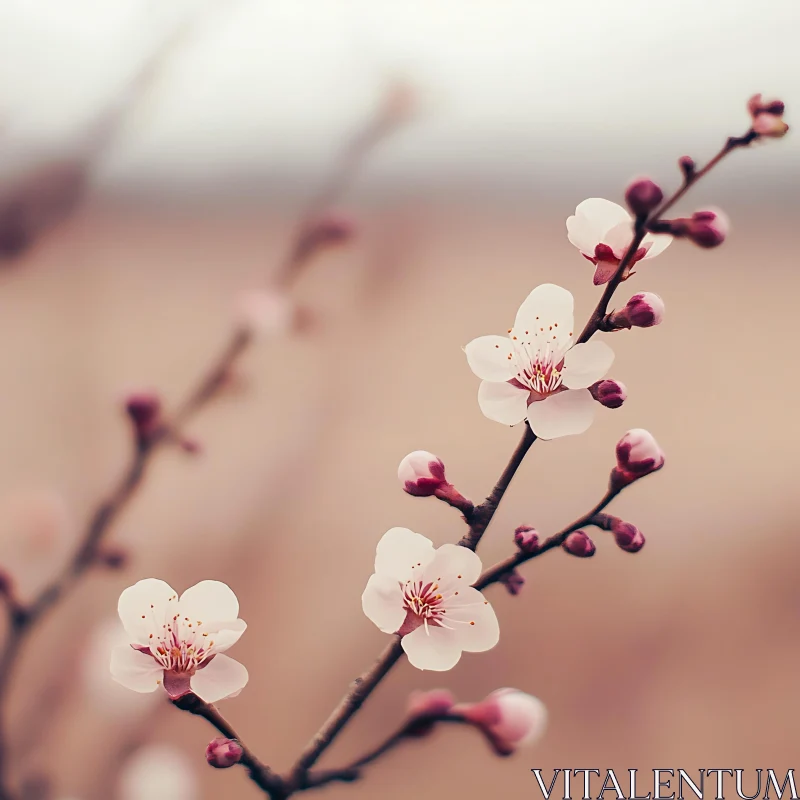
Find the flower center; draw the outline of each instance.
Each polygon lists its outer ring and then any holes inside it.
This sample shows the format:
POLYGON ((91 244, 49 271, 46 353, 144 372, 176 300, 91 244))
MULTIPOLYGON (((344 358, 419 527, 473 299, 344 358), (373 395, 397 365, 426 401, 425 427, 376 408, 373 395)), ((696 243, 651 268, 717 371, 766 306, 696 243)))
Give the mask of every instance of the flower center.
POLYGON ((152 621, 149 648, 145 650, 167 671, 192 674, 214 655, 214 643, 209 632, 203 631, 203 622, 176 614, 168 617, 160 624, 151 610, 152 621))
POLYGON ((445 614, 445 610, 442 606, 443 602, 443 596, 439 591, 439 584, 429 582, 424 584, 420 581, 413 582, 408 581, 403 590, 403 600, 405 609, 417 618, 419 624, 441 626, 441 617, 445 614))
POLYGON ((564 362, 564 354, 568 347, 562 349, 554 340, 547 340, 541 344, 537 341, 532 342, 512 339, 516 369, 515 382, 521 386, 529 390, 538 397, 531 398, 540 400, 558 390, 561 385, 564 362))

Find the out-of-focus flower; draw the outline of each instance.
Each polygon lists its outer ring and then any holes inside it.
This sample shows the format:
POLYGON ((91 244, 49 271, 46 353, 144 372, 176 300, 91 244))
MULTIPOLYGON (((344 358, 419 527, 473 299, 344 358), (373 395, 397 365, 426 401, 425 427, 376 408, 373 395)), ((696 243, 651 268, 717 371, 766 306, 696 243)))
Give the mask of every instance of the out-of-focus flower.
MULTIPOLYGON (((594 284, 599 285, 606 283, 614 276, 621 261, 633 238, 633 221, 630 215, 623 207, 602 198, 589 198, 578 205, 575 214, 567 219, 568 238, 595 267, 594 284)), ((658 255, 668 247, 672 240, 669 235, 656 235, 647 233, 631 261, 629 267, 641 260, 652 258, 658 255)))
POLYGON ((446 484, 445 469, 443 462, 435 455, 426 451, 413 451, 403 458, 398 468, 398 477, 407 493, 412 495, 425 497, 434 495, 436 491, 446 484))
POLYGON ((0 565, 7 576, 15 598, 22 603, 29 600, 52 579, 65 561, 77 534, 76 520, 61 494, 54 490, 45 488, 19 488, 0 497, 0 565))
POLYGON ((175 699, 191 692, 210 703, 238 695, 248 681, 247 668, 222 653, 238 641, 246 627, 245 621, 238 618, 239 606, 236 596, 226 584, 215 581, 203 581, 187 590, 179 597, 168 583, 155 579, 145 579, 126 589, 120 597, 118 608, 120 618, 128 635, 130 644, 116 647, 112 650, 111 673, 115 680, 130 689, 143 693, 154 692, 162 683, 170 698, 175 699))
POLYGON ((562 544, 562 548, 568 553, 577 557, 586 558, 594 556, 596 551, 594 543, 588 535, 582 530, 577 530, 568 535, 562 544))
POLYGON ((455 704, 455 699, 449 690, 439 689, 412 692, 408 699, 407 710, 409 718, 439 716, 448 713, 455 704))
POLYGON ((635 216, 645 217, 657 208, 663 199, 663 192, 659 186, 649 179, 644 178, 637 180, 630 184, 626 191, 625 197, 629 207, 635 216))
POLYGON ((240 293, 237 299, 234 313, 235 323, 254 337, 264 339, 284 335, 290 331, 295 320, 296 309, 292 301, 286 293, 276 289, 255 289, 240 293))
POLYGON ((593 384, 588 388, 594 400, 598 402, 605 407, 613 409, 619 408, 623 404, 627 397, 627 391, 625 386, 620 382, 608 379, 604 379, 593 384))
POLYGON ((665 462, 665 456, 655 439, 646 429, 632 429, 625 434, 616 446, 617 467, 612 471, 612 485, 621 488, 644 476, 661 468, 665 462))
POLYGON ((531 744, 541 738, 547 723, 547 710, 543 703, 535 697, 515 689, 505 688, 494 691, 481 702, 473 704, 460 704, 454 707, 453 713, 460 716, 482 730, 498 754, 505 756, 512 754, 519 747, 531 744))
POLYGON ((482 380, 478 395, 480 409, 489 419, 512 426, 527 418, 533 432, 544 440, 585 432, 593 421, 595 404, 588 387, 604 376, 613 362, 614 354, 607 344, 598 340, 576 345, 573 329, 573 297, 567 290, 552 284, 543 284, 534 289, 518 310, 514 325, 505 336, 484 336, 471 341, 465 349, 469 367, 482 380))
POLYGON ((201 793, 194 769, 191 763, 182 752, 168 745, 149 745, 137 751, 124 765, 120 775, 118 796, 120 800, 199 800, 201 793))
POLYGON ((206 759, 208 764, 213 767, 219 769, 228 768, 238 763, 242 758, 244 751, 240 743, 234 739, 219 737, 211 741, 206 749, 206 759))
POLYGON ((482 652, 496 646, 499 636, 498 622, 492 607, 472 585, 480 575, 482 567, 480 558, 469 549, 448 543, 435 550, 430 540, 405 528, 391 528, 382 538, 377 547, 374 573, 370 578, 362 597, 362 607, 367 617, 383 632, 401 634, 403 648, 411 664, 420 669, 440 671, 449 670, 458 663, 462 652, 482 652))
POLYGON ((761 137, 776 138, 781 138, 788 132, 789 127, 783 120, 785 106, 783 102, 778 100, 765 101, 761 94, 755 94, 748 102, 747 107, 752 119, 752 130, 761 137))
POLYGON ((539 539, 538 533, 535 529, 528 526, 519 526, 514 533, 514 541, 520 551, 530 554, 534 552, 538 549, 539 539))

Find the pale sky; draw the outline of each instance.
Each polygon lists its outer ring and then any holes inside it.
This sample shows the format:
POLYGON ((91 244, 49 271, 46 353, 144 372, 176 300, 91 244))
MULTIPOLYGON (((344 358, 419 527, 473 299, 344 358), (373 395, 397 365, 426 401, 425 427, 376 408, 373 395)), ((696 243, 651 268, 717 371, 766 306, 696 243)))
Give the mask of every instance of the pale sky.
MULTIPOLYGON (((568 163, 601 167, 634 154, 666 163, 689 148, 706 155, 724 135, 746 129, 743 102, 757 90, 786 100, 790 125, 793 105, 800 106, 800 0, 671 0, 169 0, 0 0, 0 123, 3 127, 1 166, 10 170, 35 148, 57 148, 118 93, 127 76, 181 21, 194 20, 164 66, 154 90, 136 107, 102 169, 102 182, 122 187, 153 178, 181 188, 256 173, 310 171, 325 163, 348 130, 368 113, 387 74, 403 75, 418 87, 423 114, 416 123, 381 150, 375 168, 382 176, 551 170, 568 163)), ((759 164, 784 171, 800 168, 800 150, 789 140, 759 157, 759 164)))

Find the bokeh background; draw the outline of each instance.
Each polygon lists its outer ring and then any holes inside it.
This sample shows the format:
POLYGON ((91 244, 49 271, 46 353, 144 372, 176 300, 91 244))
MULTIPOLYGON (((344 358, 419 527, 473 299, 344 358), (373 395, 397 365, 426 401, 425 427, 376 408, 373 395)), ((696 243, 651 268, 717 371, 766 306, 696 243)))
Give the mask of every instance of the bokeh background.
MULTIPOLYGON (((269 282, 290 244, 300 213, 393 80, 412 88, 413 112, 405 125, 374 149, 336 207, 358 227, 352 242, 320 254, 295 286, 294 297, 314 316, 303 334, 259 343, 244 359, 239 388, 198 416, 188 432, 204 446, 200 458, 165 450, 110 537, 131 555, 125 572, 96 571, 42 625, 18 668, 6 717, 17 783, 29 778, 31 797, 78 800, 246 800, 260 795, 241 770, 211 771, 202 754, 213 732, 204 722, 111 684, 106 670, 118 592, 141 577, 159 576, 181 589, 207 577, 225 581, 237 591, 249 630, 232 653, 250 669, 250 685, 222 709, 254 750, 277 769, 286 767, 385 640, 359 609, 378 539, 389 526, 408 526, 443 544, 461 534, 453 509, 400 492, 395 466, 408 451, 423 448, 439 454, 460 491, 478 500, 488 492, 520 435, 483 418, 461 347, 475 336, 506 330, 520 301, 539 282, 558 282, 573 291, 580 320, 597 302, 591 267, 566 240, 564 220, 586 196, 620 200, 627 180, 643 173, 674 187, 678 155, 709 158, 726 136, 746 130, 745 100, 757 90, 786 100, 789 124, 800 95, 797 0, 646 3, 635 0, 338 0, 112 0, 0 0, 0 195, 67 163, 65 215, 4 261, 0 275, 0 440, 0 553, 24 592, 32 592, 64 561, 96 503, 122 471, 131 441, 119 401, 131 388, 155 388, 174 405, 225 342, 237 293, 269 282)), ((599 409, 595 425, 583 436, 535 444, 480 547, 485 563, 508 555, 517 524, 552 533, 593 505, 604 489, 616 439, 630 427, 648 427, 667 451, 667 468, 626 492, 611 508, 643 529, 648 546, 632 557, 599 533, 597 557, 584 562, 557 551, 528 565, 520 597, 491 588, 503 631, 499 647, 439 675, 399 665, 324 759, 331 767, 361 753, 401 717, 409 691, 442 686, 468 701, 507 685, 538 695, 550 709, 550 729, 536 748, 501 761, 470 730, 450 729, 388 755, 358 784, 324 789, 329 798, 537 797, 532 768, 776 768, 796 765, 798 623, 797 370, 797 219, 800 151, 794 135, 733 156, 679 207, 685 213, 711 203, 726 209, 734 224, 725 246, 708 252, 678 242, 620 289, 657 291, 668 305, 661 327, 616 335, 613 376, 628 385, 629 399, 619 411, 599 409)))

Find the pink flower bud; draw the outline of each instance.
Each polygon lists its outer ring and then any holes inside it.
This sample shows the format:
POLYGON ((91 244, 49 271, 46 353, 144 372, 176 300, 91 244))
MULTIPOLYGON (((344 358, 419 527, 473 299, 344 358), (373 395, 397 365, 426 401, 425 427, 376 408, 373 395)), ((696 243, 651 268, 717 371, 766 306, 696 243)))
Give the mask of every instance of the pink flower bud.
POLYGON ((133 425, 135 434, 140 445, 146 442, 159 430, 161 423, 161 400, 155 393, 139 392, 128 396, 125 401, 125 409, 133 425))
POLYGON ((695 244, 704 248, 710 248, 715 247, 723 243, 728 233, 730 225, 727 216, 720 211, 702 210, 694 213, 691 218, 685 221, 685 235, 695 244))
POLYGON ((638 528, 634 525, 618 518, 614 518, 611 525, 611 530, 613 534, 617 545, 624 551, 634 553, 642 549, 645 543, 644 537, 638 528))
POLYGON ((594 556, 596 549, 594 543, 586 533, 582 530, 571 532, 562 544, 562 548, 570 554, 578 557, 585 558, 594 556))
POLYGON ((632 429, 625 434, 616 446, 617 467, 613 470, 611 480, 614 487, 621 488, 644 476, 661 468, 665 462, 665 455, 654 438, 649 432, 643 429, 632 429))
POLYGON ((534 529, 528 526, 519 526, 514 533, 514 541, 521 552, 528 554, 533 553, 538 549, 539 539, 538 532, 534 529))
POLYGON ((658 207, 663 199, 663 193, 659 186, 650 179, 644 178, 635 181, 628 187, 625 194, 626 202, 633 213, 638 217, 645 217, 658 207))
POLYGON ((682 156, 678 162, 679 167, 686 180, 692 179, 696 171, 696 162, 689 156, 682 156))
POLYGON ((220 769, 228 768, 240 762, 244 752, 242 747, 239 742, 233 739, 220 737, 211 741, 207 747, 206 752, 206 759, 209 765, 215 768, 220 769))
POLYGON ((622 313, 628 324, 624 327, 651 327, 659 324, 663 321, 665 309, 664 301, 658 295, 648 292, 633 295, 624 308, 622 313))
POLYGON ((620 382, 609 379, 604 379, 593 384, 588 388, 593 398, 602 405, 608 408, 615 409, 621 407, 627 397, 626 387, 620 382))
POLYGON ((502 575, 499 580, 505 587, 512 596, 518 595, 521 591, 525 583, 525 578, 516 570, 512 570, 502 575))
POLYGON ((257 289, 243 292, 238 296, 234 310, 235 323, 250 335, 262 339, 284 335, 290 331, 295 320, 295 309, 291 300, 284 292, 273 289, 257 289))
POLYGON ((748 102, 748 110, 752 118, 752 131, 760 137, 773 138, 779 138, 784 136, 790 128, 783 120, 785 106, 783 102, 779 100, 764 101, 761 94, 755 94, 748 102))
POLYGON ((445 470, 443 462, 432 453, 425 451, 414 451, 403 458, 398 468, 398 477, 403 485, 404 491, 415 496, 425 497, 434 495, 436 491, 446 485, 445 470))
POLYGON ((422 737, 430 733, 439 719, 449 713, 455 704, 455 699, 449 691, 441 689, 413 692, 409 697, 407 708, 409 720, 405 730, 407 736, 422 737))
POLYGON ((504 756, 512 754, 518 747, 532 743, 540 738, 544 731, 547 721, 547 712, 545 706, 537 698, 515 689, 505 688, 494 691, 479 703, 455 706, 454 712, 477 727, 483 732, 498 754, 504 756))

